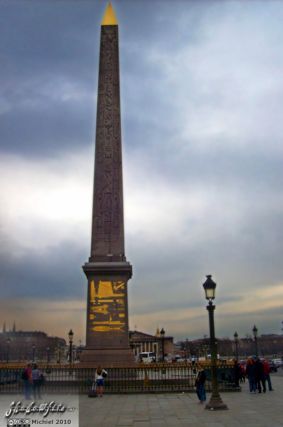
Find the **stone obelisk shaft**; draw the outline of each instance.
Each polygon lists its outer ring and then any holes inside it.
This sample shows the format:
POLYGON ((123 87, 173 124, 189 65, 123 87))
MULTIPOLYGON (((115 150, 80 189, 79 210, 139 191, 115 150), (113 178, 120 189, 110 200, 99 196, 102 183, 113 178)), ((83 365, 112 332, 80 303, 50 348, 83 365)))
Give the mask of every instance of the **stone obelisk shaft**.
POLYGON ((113 366, 129 364, 133 363, 133 355, 129 345, 127 282, 132 275, 132 267, 126 260, 124 246, 123 192, 120 103, 119 65, 118 26, 113 8, 108 5, 101 29, 100 54, 97 109, 95 164, 92 223, 91 252, 89 261, 82 267, 88 279, 87 329, 86 334, 86 349, 82 354, 80 361, 107 366, 113 366))
POLYGON ((97 111, 95 168, 93 209, 91 252, 90 261, 124 261, 124 230, 123 207, 122 163, 121 142, 120 101, 118 35, 118 25, 103 25, 101 29, 101 40, 99 74, 97 111))

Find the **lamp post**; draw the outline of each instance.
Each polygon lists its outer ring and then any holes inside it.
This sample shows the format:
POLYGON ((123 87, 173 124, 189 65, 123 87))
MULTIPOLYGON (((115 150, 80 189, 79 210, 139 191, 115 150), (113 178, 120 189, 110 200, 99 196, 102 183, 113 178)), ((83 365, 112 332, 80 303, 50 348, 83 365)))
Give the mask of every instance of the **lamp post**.
POLYGON ((188 338, 186 338, 185 343, 185 353, 186 361, 188 361, 189 357, 189 343, 188 338))
POLYGON ((6 341, 7 343, 7 351, 6 358, 6 362, 9 363, 10 355, 10 347, 11 339, 9 338, 8 337, 6 341))
POLYGON ((221 410, 228 409, 227 405, 223 403, 219 393, 218 387, 217 370, 217 347, 215 335, 214 318, 214 314, 215 306, 212 301, 215 297, 215 293, 216 283, 211 279, 212 275, 206 275, 207 279, 203 285, 205 291, 205 295, 208 302, 207 308, 209 315, 210 342, 211 364, 212 390, 210 401, 206 404, 205 408, 211 410, 221 410))
POLYGON ((238 345, 239 343, 238 334, 236 330, 234 334, 235 351, 235 358, 238 362, 238 345))
POLYGON ((50 360, 50 348, 48 347, 46 348, 47 360, 47 364, 49 364, 50 360))
POLYGON ((258 335, 258 330, 255 324, 253 328, 253 330, 252 328, 254 338, 255 348, 255 354, 257 358, 258 356, 258 343, 257 339, 258 335))
POLYGON ((72 361, 73 357, 72 359, 73 347, 73 338, 74 334, 72 330, 71 328, 68 334, 69 340, 69 362, 71 366, 72 363, 72 361))
POLYGON ((164 344, 165 330, 162 328, 160 331, 161 340, 162 348, 162 362, 164 362, 164 344))
MULTIPOLYGON (((80 339, 79 342, 79 347, 77 353, 77 357, 79 361, 80 361, 82 350, 82 343, 80 339)), ((136 349, 134 344, 134 353, 136 356, 136 349)))
POLYGON ((60 364, 61 362, 61 347, 62 346, 58 345, 57 350, 57 363, 60 364))
POLYGON ((35 350, 36 348, 34 344, 32 347, 32 361, 34 364, 35 360, 35 350))

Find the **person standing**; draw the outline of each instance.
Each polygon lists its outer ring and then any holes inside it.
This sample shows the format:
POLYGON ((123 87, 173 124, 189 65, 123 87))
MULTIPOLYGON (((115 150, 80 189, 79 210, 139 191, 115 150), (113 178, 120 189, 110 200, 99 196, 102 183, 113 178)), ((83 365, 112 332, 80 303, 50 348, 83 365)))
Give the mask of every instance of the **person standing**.
POLYGON ((252 358, 248 358, 246 368, 246 374, 248 378, 249 384, 249 389, 252 394, 252 392, 256 393, 256 386, 255 367, 255 363, 253 359, 252 358))
POLYGON ((103 396, 104 388, 104 380, 107 376, 108 375, 106 370, 105 370, 99 365, 96 370, 95 375, 95 380, 97 396, 101 397, 103 396))
POLYGON ((236 359, 234 361, 234 376, 235 386, 238 387, 239 387, 239 383, 241 374, 241 369, 240 365, 236 359))
POLYGON ((269 391, 273 391, 270 375, 270 366, 267 360, 265 358, 262 363, 263 363, 264 378, 267 382, 269 391))
POLYGON ((206 375, 204 370, 202 368, 198 373, 195 383, 196 388, 196 392, 199 399, 199 403, 203 404, 206 400, 206 392, 205 387, 206 375))
POLYGON ((30 400, 31 398, 32 380, 32 369, 31 364, 27 364, 27 365, 22 374, 22 377, 24 385, 24 395, 26 400, 30 400))
POLYGON ((259 358, 257 357, 255 361, 255 373, 256 385, 259 393, 261 393, 263 388, 263 392, 265 393, 266 392, 266 388, 264 375, 263 364, 259 358), (262 390, 261 388, 262 385, 262 390))
POLYGON ((37 364, 33 364, 32 369, 32 380, 33 396, 35 401, 38 397, 38 399, 41 399, 41 392, 42 378, 42 374, 41 372, 38 368, 37 364))
POLYGON ((246 373, 246 366, 242 363, 240 363, 240 381, 241 383, 245 383, 246 373))

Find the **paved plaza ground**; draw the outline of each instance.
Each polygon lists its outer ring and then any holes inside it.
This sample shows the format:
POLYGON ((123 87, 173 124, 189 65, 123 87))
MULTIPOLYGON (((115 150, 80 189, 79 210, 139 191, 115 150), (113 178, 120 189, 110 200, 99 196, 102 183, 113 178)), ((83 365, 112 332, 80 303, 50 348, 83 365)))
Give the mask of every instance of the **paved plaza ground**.
POLYGON ((242 392, 227 392, 220 395, 229 408, 227 411, 209 411, 199 404, 194 393, 175 394, 171 393, 163 394, 112 395, 105 395, 101 398, 90 399, 86 396, 80 396, 80 408, 79 427, 156 427, 160 426, 171 427, 185 426, 192 427, 283 427, 283 370, 271 375, 274 391, 258 394, 249 394, 247 381, 242 387, 242 392))
POLYGON ((13 402, 19 402, 25 405, 31 405, 32 400, 25 401, 23 394, 0 394, 0 427, 15 425, 13 418, 18 417, 30 420, 29 425, 70 425, 70 427, 156 427, 160 426, 171 427, 185 426, 190 427, 283 427, 283 368, 272 376, 272 380, 274 391, 258 394, 251 394, 248 389, 248 383, 242 384, 242 392, 231 392, 221 393, 223 401, 227 404, 229 409, 224 411, 211 411, 204 409, 203 405, 199 404, 195 393, 132 394, 106 394, 101 398, 90 398, 86 395, 68 394, 43 394, 41 400, 34 403, 50 402, 65 403, 67 410, 63 413, 50 413, 44 418, 41 414, 23 413, 13 414, 7 419, 4 414, 11 406, 13 402))

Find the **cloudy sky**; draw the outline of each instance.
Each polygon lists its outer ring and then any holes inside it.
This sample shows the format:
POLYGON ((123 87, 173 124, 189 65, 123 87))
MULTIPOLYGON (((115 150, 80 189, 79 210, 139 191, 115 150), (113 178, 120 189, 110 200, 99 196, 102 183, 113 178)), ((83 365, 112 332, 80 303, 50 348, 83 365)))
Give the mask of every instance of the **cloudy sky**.
MULTIPOLYGON (((216 327, 218 336, 247 335, 256 323, 260 333, 281 333, 283 286, 283 166, 283 25, 283 1, 265 1, 113 0, 119 23, 126 246, 127 259, 133 264, 133 277, 129 283, 130 327, 150 333, 162 327, 177 339, 201 337, 209 332, 202 283, 209 272, 217 283, 216 327)), ((0 0, 0 327, 4 321, 11 327, 15 319, 18 329, 37 329, 65 337, 70 328, 74 329, 76 341, 85 339, 86 280, 81 267, 89 257, 91 209, 100 24, 106 5, 105 0, 0 0)))

